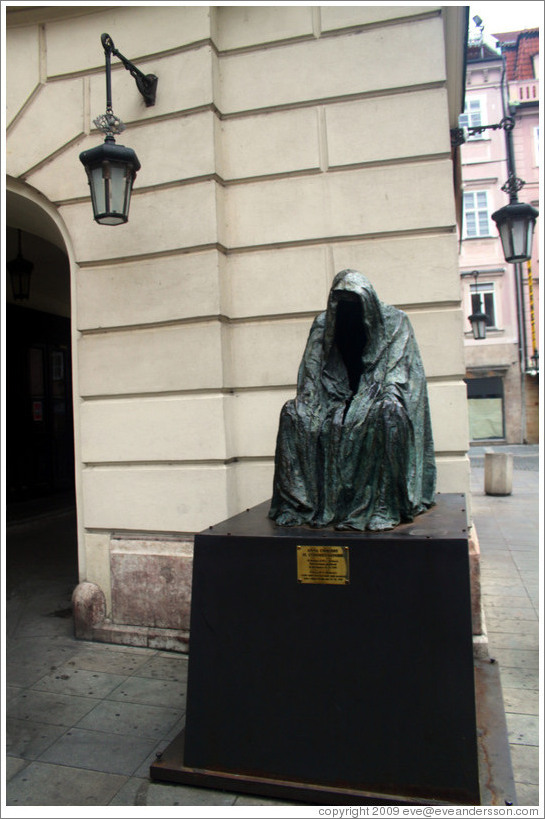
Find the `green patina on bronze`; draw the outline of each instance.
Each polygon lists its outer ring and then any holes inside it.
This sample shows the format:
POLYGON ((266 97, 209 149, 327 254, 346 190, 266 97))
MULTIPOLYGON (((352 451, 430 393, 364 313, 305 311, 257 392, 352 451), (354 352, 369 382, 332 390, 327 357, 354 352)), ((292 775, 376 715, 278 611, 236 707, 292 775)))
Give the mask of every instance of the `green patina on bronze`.
POLYGON ((425 373, 412 327, 405 313, 380 301, 367 277, 355 270, 344 270, 335 277, 329 296, 327 308, 313 323, 299 370, 296 398, 287 402, 281 411, 276 450, 273 495, 269 516, 281 526, 309 526, 362 530, 383 530, 411 520, 434 503, 436 470, 425 373))

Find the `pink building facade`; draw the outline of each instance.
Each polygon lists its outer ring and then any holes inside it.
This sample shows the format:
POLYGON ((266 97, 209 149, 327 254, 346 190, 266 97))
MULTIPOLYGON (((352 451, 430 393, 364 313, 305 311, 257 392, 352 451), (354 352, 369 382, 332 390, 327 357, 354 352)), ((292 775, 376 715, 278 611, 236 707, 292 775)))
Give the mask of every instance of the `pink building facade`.
MULTIPOLYGON (((479 134, 470 135, 462 147, 463 213, 460 264, 465 316, 481 311, 487 315, 486 340, 474 340, 469 319, 465 328, 465 355, 471 442, 536 443, 539 437, 539 319, 539 229, 535 235, 531 262, 517 267, 505 262, 496 226, 491 215, 508 202, 508 195, 501 190, 509 175, 507 136, 503 128, 487 128, 479 134)), ((507 116, 514 116, 513 142, 514 173, 526 183, 519 193, 519 201, 537 206, 539 198, 539 85, 538 71, 539 37, 537 30, 498 35, 501 47, 478 31, 470 37, 467 62, 465 111, 459 125, 470 127, 498 124, 507 116)))

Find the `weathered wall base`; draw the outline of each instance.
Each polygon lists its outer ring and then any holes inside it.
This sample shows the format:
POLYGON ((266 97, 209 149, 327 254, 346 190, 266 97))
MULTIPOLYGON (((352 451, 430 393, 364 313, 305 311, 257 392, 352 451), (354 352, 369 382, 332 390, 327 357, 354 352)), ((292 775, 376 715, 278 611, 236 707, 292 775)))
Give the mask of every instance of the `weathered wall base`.
MULTIPOLYGON (((72 599, 76 637, 80 639, 187 653, 189 649, 191 592, 193 561, 193 543, 190 539, 160 541, 117 537, 111 539, 110 552, 112 612, 107 612, 104 590, 94 583, 84 582, 79 584, 74 591, 72 599)), ((488 645, 482 608, 480 574, 480 549, 476 530, 472 525, 469 535, 469 552, 473 643, 475 657, 482 659, 488 658, 488 645)))
POLYGON ((144 626, 138 625, 126 625, 113 622, 111 618, 105 617, 105 608, 101 603, 104 599, 104 592, 94 584, 85 582, 78 585, 73 593, 72 602, 74 621, 75 636, 79 639, 129 646, 142 647, 187 653, 189 641, 189 629, 176 629, 144 626))
POLYGON ((73 603, 76 636, 81 639, 183 652, 188 651, 193 553, 193 539, 171 539, 135 538, 115 536, 110 539, 110 590, 104 590, 96 583, 83 582, 74 590, 73 603), (107 610, 106 599, 111 599, 111 611, 107 610))
MULTIPOLYGON (((88 639, 99 642, 128 646, 143 647, 187 654, 189 642, 189 630, 164 629, 141 626, 125 626, 116 624, 109 620, 105 620, 93 627, 92 634, 88 639)), ((76 637, 80 636, 76 632, 76 637)))

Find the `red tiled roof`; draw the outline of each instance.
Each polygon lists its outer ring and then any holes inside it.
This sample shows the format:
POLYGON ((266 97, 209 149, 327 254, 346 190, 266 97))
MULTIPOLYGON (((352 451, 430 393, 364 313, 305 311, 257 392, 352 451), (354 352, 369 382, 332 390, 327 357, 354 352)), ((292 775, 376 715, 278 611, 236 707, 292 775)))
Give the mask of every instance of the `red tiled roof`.
POLYGON ((467 60, 470 62, 486 60, 500 60, 501 58, 499 50, 494 50, 491 45, 484 43, 469 43, 467 47, 467 60))
POLYGON ((539 29, 527 29, 522 31, 506 32, 492 35, 502 44, 506 60, 508 81, 526 80, 534 78, 534 71, 532 58, 539 53, 539 29))

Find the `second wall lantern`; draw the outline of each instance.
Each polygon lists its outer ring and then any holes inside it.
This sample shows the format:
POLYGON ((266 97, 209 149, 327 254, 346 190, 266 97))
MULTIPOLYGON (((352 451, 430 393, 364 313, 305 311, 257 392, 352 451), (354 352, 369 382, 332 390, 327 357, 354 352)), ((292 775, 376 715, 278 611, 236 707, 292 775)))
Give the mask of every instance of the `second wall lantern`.
POLYGON ((501 240, 505 260, 511 264, 531 260, 534 229, 538 214, 538 210, 528 203, 521 203, 515 198, 507 205, 492 214, 492 218, 496 223, 501 240))

